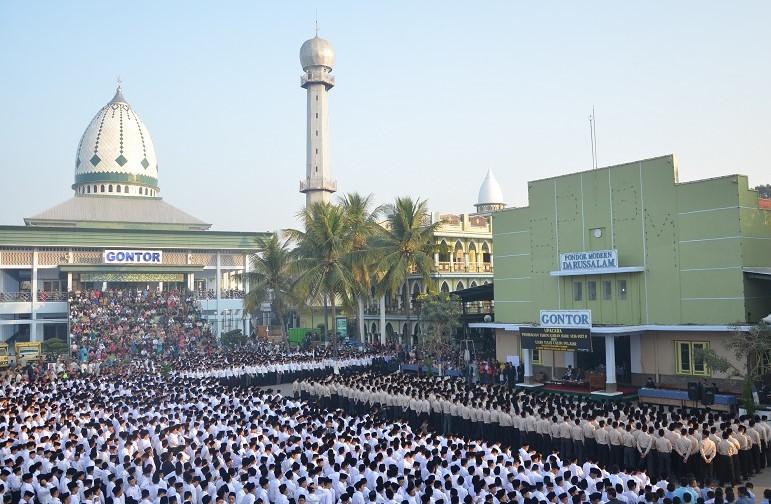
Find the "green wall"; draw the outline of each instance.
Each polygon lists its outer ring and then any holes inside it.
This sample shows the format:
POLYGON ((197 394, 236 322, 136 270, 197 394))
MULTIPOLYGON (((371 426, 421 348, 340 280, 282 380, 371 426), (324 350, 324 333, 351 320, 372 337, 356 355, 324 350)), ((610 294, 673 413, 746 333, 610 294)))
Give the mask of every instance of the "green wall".
POLYGON ((595 323, 614 325, 659 324, 729 324, 749 317, 755 321, 771 312, 768 294, 771 283, 746 279, 741 266, 771 266, 771 216, 767 210, 758 209, 757 193, 747 188, 747 177, 735 175, 681 184, 676 184, 677 172, 676 159, 672 155, 529 182, 529 207, 508 209, 493 214, 496 321, 517 323, 535 322, 541 309, 592 309, 595 323), (559 270, 559 253, 617 248, 620 267, 644 267, 646 271, 570 277, 553 277, 550 272, 559 270), (575 282, 582 283, 583 296, 580 301, 574 300, 573 290, 575 282), (626 280, 627 299, 618 297, 618 280, 626 280), (594 282, 597 289, 596 300, 587 299, 589 282, 594 282), (602 282, 610 282, 611 297, 605 300, 602 282))

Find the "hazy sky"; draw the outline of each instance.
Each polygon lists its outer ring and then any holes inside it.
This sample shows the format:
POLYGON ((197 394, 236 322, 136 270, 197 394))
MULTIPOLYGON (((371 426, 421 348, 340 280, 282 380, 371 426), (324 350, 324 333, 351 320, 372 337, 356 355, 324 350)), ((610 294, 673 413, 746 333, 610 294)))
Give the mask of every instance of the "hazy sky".
POLYGON ((771 2, 663 1, 629 2, 593 1, 468 2, 452 1, 325 2, 317 1, 22 1, 0 0, 0 160, 1 178, 0 224, 22 225, 22 220, 71 197, 77 143, 94 114, 114 96, 116 75, 122 76, 124 96, 148 126, 159 158, 161 194, 166 201, 212 224, 217 230, 263 231, 296 225, 295 213, 305 204, 297 186, 305 174, 305 90, 300 88, 299 47, 313 35, 316 10, 322 35, 335 46, 337 86, 330 91, 331 171, 340 192, 373 193, 379 203, 404 194, 428 199, 432 211, 470 213, 488 167, 492 167, 509 205, 527 205, 527 181, 591 168, 588 115, 596 109, 599 165, 604 166, 672 153, 678 155, 681 181, 738 173, 748 174, 751 186, 771 182, 771 58, 771 2))

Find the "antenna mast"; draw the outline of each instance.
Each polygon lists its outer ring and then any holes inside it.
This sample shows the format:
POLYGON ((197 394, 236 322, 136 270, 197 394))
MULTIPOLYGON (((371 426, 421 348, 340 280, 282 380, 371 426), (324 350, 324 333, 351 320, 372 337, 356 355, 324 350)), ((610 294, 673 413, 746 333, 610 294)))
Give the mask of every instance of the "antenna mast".
POLYGON ((592 112, 589 116, 590 136, 591 147, 592 155, 592 168, 593 170, 597 169, 598 164, 597 160, 596 139, 596 118, 595 111, 593 105, 592 112))

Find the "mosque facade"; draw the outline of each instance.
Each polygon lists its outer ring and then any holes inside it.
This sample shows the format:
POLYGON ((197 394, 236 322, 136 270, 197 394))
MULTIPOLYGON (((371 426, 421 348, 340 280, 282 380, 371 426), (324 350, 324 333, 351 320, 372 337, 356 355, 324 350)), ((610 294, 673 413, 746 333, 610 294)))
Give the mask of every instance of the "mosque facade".
POLYGON ((257 242, 262 233, 210 231, 210 224, 167 203, 160 196, 159 165, 152 138, 141 118, 125 99, 120 86, 112 100, 98 111, 83 134, 77 147, 72 198, 23 220, 24 226, 0 225, 0 338, 4 341, 14 337, 37 342, 54 335, 66 340, 68 315, 67 292, 88 289, 132 288, 145 289, 186 289, 198 292, 203 311, 216 332, 240 328, 248 332, 249 319, 242 312, 244 285, 235 279, 249 268, 249 256, 258 250, 257 242))

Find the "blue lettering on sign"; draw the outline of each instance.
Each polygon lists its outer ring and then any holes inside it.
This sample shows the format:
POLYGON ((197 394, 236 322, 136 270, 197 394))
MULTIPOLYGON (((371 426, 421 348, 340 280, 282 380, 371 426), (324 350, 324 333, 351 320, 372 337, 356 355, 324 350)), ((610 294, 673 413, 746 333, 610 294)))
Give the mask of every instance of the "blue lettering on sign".
POLYGON ((154 251, 128 250, 115 251, 112 250, 104 252, 104 258, 106 262, 117 263, 162 263, 162 253, 154 251))

